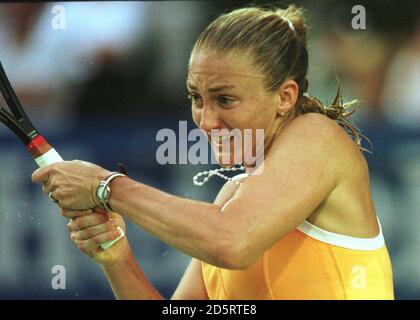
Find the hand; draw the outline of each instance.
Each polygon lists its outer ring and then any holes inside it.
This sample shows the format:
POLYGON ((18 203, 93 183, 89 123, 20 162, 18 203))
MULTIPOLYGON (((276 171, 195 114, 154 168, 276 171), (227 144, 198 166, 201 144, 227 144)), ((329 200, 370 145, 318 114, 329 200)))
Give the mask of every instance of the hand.
POLYGON ((112 266, 123 260, 124 257, 128 256, 129 250, 127 238, 123 237, 106 250, 104 250, 99 246, 104 242, 116 239, 120 234, 117 226, 125 231, 125 224, 121 216, 116 213, 103 211, 101 212, 92 212, 92 210, 78 211, 67 210, 63 209, 61 214, 71 219, 67 226, 70 232, 71 238, 78 248, 97 262, 105 266, 112 266))
POLYGON ((46 166, 35 171, 32 175, 32 181, 38 183, 43 183, 43 191, 46 195, 52 192, 52 197, 57 200, 60 207, 73 210, 84 210, 91 209, 98 206, 96 195, 96 189, 102 179, 109 175, 110 171, 91 163, 77 160, 72 161, 66 161, 53 164, 46 166))

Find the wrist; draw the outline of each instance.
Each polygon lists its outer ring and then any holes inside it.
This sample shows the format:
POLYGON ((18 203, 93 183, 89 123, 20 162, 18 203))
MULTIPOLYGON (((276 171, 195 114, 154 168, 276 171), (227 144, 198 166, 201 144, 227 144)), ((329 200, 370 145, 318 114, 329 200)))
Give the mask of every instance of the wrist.
POLYGON ((124 266, 126 266, 130 265, 130 264, 133 259, 135 260, 134 256, 129 245, 127 245, 127 247, 121 254, 120 258, 114 261, 116 262, 112 263, 100 263, 100 265, 103 269, 105 271, 111 272, 115 270, 120 270, 124 268, 124 266))
POLYGON ((108 177, 111 173, 112 172, 108 170, 104 170, 104 172, 102 172, 95 177, 94 182, 92 185, 91 190, 91 194, 92 202, 94 205, 94 207, 102 207, 99 202, 99 200, 97 196, 97 191, 98 187, 102 181, 108 177))
POLYGON ((110 172, 105 178, 101 179, 101 180, 98 184, 95 191, 95 201, 94 201, 96 205, 108 211, 113 211, 109 204, 109 202, 111 191, 111 183, 116 179, 120 177, 124 177, 127 176, 123 174, 118 172, 110 172))

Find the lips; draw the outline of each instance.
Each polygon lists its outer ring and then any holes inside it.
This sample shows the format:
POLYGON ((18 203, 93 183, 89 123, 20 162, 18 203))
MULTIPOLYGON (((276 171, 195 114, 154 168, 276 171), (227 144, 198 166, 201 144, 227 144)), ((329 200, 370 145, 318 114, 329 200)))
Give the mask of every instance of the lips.
POLYGON ((210 136, 211 142, 217 146, 221 146, 227 143, 230 143, 231 139, 232 141, 233 136, 229 135, 230 136, 210 136))

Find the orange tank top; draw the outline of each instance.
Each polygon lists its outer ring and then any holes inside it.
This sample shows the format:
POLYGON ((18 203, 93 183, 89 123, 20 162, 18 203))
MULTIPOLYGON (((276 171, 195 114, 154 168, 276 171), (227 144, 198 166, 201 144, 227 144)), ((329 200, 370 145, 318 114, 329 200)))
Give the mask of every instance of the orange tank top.
POLYGON ((301 225, 285 236, 264 253, 261 258, 246 270, 229 270, 213 266, 202 262, 202 271, 209 298, 218 300, 223 299, 361 299, 394 299, 391 263, 381 230, 378 236, 374 238, 356 238, 329 232, 317 227, 305 220, 301 225))

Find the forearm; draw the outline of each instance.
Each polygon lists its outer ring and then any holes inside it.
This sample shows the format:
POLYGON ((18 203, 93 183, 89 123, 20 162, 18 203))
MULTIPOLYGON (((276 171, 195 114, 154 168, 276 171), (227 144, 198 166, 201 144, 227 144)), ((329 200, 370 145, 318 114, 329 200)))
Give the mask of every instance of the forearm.
POLYGON ((160 300, 164 299, 156 289, 152 285, 140 268, 130 250, 130 254, 120 262, 112 266, 102 266, 102 269, 111 287, 116 298, 124 300, 160 300))
POLYGON ((231 225, 222 215, 218 206, 202 202, 186 199, 171 195, 146 185, 134 181, 128 178, 119 178, 114 180, 111 189, 110 206, 116 211, 129 218, 144 229, 170 245, 185 253, 202 261, 216 265, 220 265, 220 258, 219 253, 224 251, 230 244, 233 232, 231 225))

